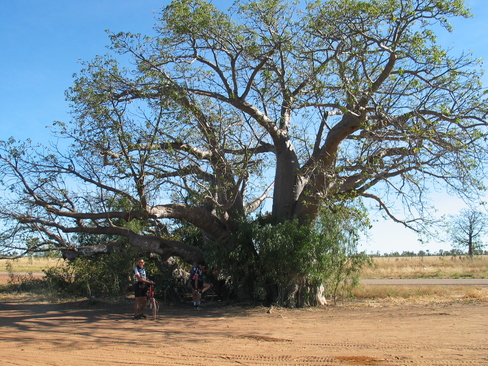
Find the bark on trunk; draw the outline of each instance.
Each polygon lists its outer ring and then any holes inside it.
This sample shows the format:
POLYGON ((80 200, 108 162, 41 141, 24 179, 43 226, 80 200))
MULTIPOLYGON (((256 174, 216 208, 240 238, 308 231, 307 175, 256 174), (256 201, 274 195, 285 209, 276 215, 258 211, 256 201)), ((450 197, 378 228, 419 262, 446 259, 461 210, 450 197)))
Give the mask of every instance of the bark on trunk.
POLYGON ((277 156, 276 158, 277 164, 275 176, 275 180, 273 206, 273 214, 278 222, 282 222, 293 218, 296 204, 299 194, 296 187, 297 181, 297 177, 299 166, 297 157, 292 145, 287 141, 285 141, 282 148, 277 150, 277 156))

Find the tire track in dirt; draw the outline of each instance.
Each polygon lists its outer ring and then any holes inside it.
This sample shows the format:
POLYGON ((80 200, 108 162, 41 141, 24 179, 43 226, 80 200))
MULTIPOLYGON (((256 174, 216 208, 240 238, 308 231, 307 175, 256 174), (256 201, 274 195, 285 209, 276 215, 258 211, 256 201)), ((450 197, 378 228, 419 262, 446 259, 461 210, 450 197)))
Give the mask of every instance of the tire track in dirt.
MULTIPOLYGON (((387 344, 382 344, 374 343, 369 344, 359 343, 353 344, 355 343, 306 343, 306 345, 325 348, 336 349, 373 349, 371 348, 388 350, 392 348, 392 346, 387 344)), ((438 347, 425 345, 416 345, 396 344, 394 347, 397 349, 409 350, 413 350, 430 351, 438 349, 438 347)), ((483 347, 467 345, 457 345, 453 346, 445 346, 453 350, 460 351, 470 350, 471 351, 484 351, 488 356, 488 347, 483 347)))

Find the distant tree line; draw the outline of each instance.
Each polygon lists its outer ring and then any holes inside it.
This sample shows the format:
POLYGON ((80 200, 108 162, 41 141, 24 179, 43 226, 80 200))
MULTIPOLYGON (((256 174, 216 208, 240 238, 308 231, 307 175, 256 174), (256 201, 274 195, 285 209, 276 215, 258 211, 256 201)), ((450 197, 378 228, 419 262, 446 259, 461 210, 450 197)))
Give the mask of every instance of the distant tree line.
MULTIPOLYGON (((437 252, 431 252, 428 250, 421 250, 417 253, 410 251, 405 251, 401 252, 401 253, 397 251, 389 253, 383 253, 377 252, 371 256, 380 257, 414 257, 419 256, 417 257, 430 256, 457 256, 468 255, 469 253, 460 249, 456 249, 446 250, 441 249, 437 252)), ((478 250, 473 253, 473 255, 488 255, 488 250, 478 250)))

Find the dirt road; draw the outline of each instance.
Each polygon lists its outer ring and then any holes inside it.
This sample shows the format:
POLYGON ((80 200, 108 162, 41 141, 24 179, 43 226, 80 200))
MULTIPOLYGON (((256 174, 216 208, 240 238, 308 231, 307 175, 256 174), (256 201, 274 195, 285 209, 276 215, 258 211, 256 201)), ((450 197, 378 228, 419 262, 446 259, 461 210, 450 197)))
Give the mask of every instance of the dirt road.
POLYGON ((157 321, 131 319, 132 303, 91 305, 86 302, 63 304, 43 304, 4 302, 0 304, 0 352, 3 364, 10 365, 168 365, 308 365, 488 365, 488 302, 446 304, 384 305, 377 303, 350 304, 346 306, 293 310, 282 309, 209 306, 198 312, 188 308, 163 307, 157 321))

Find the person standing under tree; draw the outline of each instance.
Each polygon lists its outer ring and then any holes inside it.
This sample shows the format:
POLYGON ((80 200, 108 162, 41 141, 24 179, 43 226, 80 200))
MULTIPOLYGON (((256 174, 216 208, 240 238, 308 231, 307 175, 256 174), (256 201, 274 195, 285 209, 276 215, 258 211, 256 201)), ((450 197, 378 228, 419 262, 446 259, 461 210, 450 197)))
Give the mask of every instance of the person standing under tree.
POLYGON ((154 282, 148 280, 146 276, 146 272, 144 266, 145 263, 143 259, 140 259, 134 269, 135 282, 134 287, 135 300, 134 311, 134 321, 142 318, 146 318, 146 315, 144 315, 144 311, 146 304, 147 299, 146 295, 147 295, 148 284, 153 284, 154 282))
POLYGON ((200 306, 201 302, 201 295, 205 292, 210 288, 210 284, 204 281, 204 271, 206 266, 205 262, 198 262, 192 269, 190 272, 191 283, 192 285, 192 290, 193 304, 196 310, 201 310, 200 306))

